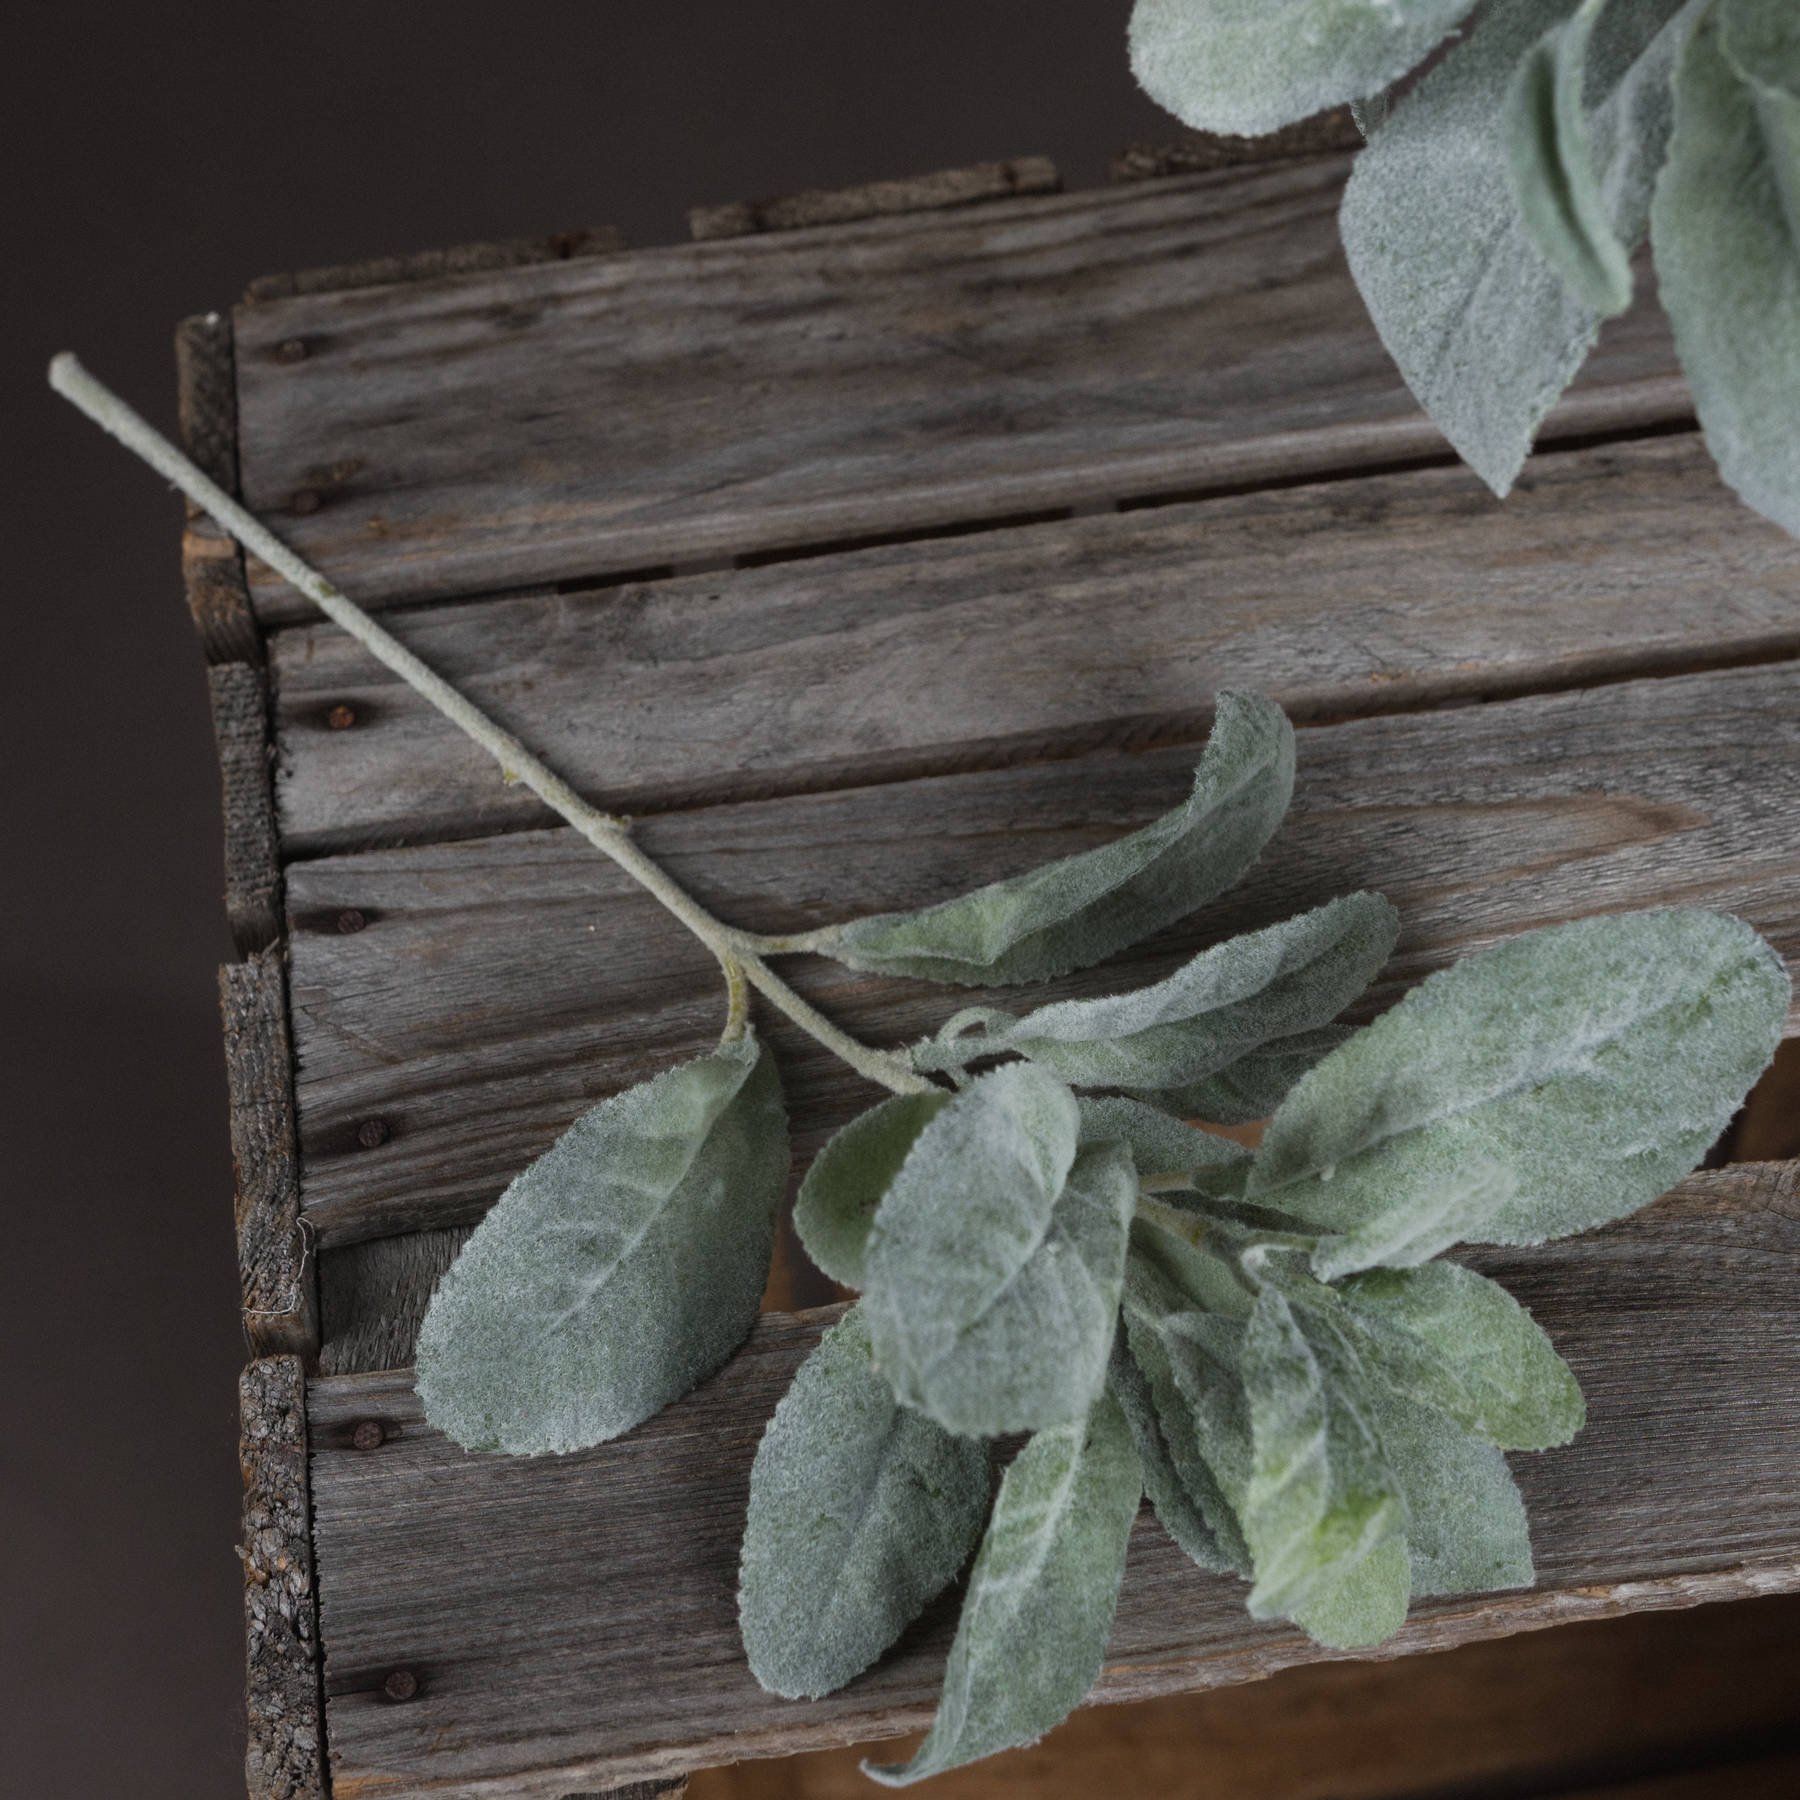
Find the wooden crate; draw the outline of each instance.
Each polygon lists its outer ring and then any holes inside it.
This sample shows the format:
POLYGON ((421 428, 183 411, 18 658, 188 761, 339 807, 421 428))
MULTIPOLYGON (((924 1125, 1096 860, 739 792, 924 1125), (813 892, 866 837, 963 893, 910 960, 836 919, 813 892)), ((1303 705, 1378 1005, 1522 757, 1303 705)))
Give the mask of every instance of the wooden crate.
MULTIPOLYGON (((260 283, 233 314, 189 321, 179 334, 183 420, 193 452, 332 577, 599 802, 640 816, 639 838, 723 918, 768 931, 929 901, 1109 837, 1180 797, 1221 686, 1272 693, 1302 726, 1291 820, 1243 886, 1178 929, 1056 993, 1152 977, 1199 944, 1369 884, 1401 905, 1405 935, 1365 1014, 1465 951, 1534 924, 1669 900, 1733 910, 1800 955, 1800 553, 1718 484, 1652 298, 1610 326, 1510 501, 1496 504, 1416 410, 1367 324, 1336 243, 1344 155, 1314 154, 1063 195, 1036 162, 703 220, 706 241, 627 254, 602 232, 260 283)), ((720 1009, 708 953, 280 582, 193 521, 185 561, 210 672, 227 801, 227 900, 243 960, 223 972, 246 1328, 255 1356, 243 1384, 252 1790, 256 1795, 547 1799, 918 1729, 931 1713, 954 1613, 940 1603, 873 1672, 818 1704, 775 1701, 750 1678, 735 1639, 735 1566, 750 1458, 773 1402, 833 1311, 772 1311, 723 1373, 622 1441, 560 1460, 468 1457, 424 1424, 407 1364, 430 1287, 505 1182, 593 1100, 712 1044, 720 1009)), ((1531 1508, 1540 1579, 1532 1592, 1423 1602, 1382 1659, 1595 1618, 1800 1590, 1800 1168, 1769 1162, 1701 1172, 1643 1214, 1563 1244, 1474 1255, 1533 1309, 1582 1376, 1591 1422, 1572 1448, 1513 1461, 1531 1508)), ((1290 1627, 1250 1620, 1239 1583, 1197 1572, 1145 1515, 1095 1703, 1219 1687, 1330 1658, 1290 1627)), ((833 1017, 878 1043, 917 1036, 943 1007, 920 986, 802 963, 795 985, 833 1017)), ((806 1157, 870 1095, 811 1044, 770 1019, 806 1157)))

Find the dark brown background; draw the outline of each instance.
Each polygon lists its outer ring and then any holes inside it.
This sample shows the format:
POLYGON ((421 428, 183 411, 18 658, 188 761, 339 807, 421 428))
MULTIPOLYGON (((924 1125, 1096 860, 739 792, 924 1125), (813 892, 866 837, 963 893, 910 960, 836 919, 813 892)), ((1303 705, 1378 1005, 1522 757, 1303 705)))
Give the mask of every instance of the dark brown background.
POLYGON ((1072 186, 1099 183, 1110 151, 1167 127, 1129 81, 1122 42, 1129 0, 780 0, 543 0, 526 6, 355 0, 144 0, 122 7, 67 1, 28 9, 7 31, 4 109, 6 526, 0 700, 4 875, 0 882, 0 1393, 0 1788, 21 1795, 200 1800, 243 1794, 235 1397, 239 1339, 214 969, 230 953, 220 899, 217 781, 200 660, 180 597, 177 502, 44 388, 44 362, 67 346, 166 429, 173 428, 172 326, 183 314, 229 305, 254 275, 437 245, 612 222, 636 245, 684 238, 687 205, 850 183, 1018 153, 1051 154, 1072 186))

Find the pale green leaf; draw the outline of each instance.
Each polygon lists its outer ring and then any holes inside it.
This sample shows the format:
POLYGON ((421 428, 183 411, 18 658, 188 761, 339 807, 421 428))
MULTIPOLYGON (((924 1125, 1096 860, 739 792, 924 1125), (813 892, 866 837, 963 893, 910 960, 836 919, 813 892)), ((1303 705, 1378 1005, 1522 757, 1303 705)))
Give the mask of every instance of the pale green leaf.
POLYGON ((1501 1163, 1517 1176, 1518 1190, 1480 1230, 1479 1241, 1527 1244, 1592 1227, 1646 1204, 1693 1168, 1727 1122, 1780 1041, 1791 986, 1779 957, 1745 923, 1717 913, 1671 909, 1588 919, 1520 935, 1432 976, 1302 1079, 1274 1116, 1247 1184, 1246 1195, 1330 1231, 1350 1233, 1441 1194, 1478 1161, 1501 1163))
POLYGON ((1198 1505, 1184 1486, 1159 1423, 1151 1381, 1130 1355, 1123 1336, 1115 1345, 1107 1381, 1129 1424, 1142 1468, 1144 1490, 1160 1522, 1183 1551, 1201 1568, 1213 1572, 1229 1572, 1239 1566, 1225 1550, 1198 1505))
POLYGON ((866 1244, 876 1210, 920 1132, 951 1099, 949 1093, 895 1095, 852 1121, 830 1139, 809 1168, 796 1199, 793 1217, 796 1232, 813 1263, 834 1280, 859 1290, 863 1285, 866 1244))
POLYGON ((1792 533, 1800 533, 1800 24, 1791 0, 1727 0, 1692 35, 1676 81, 1676 129, 1655 198, 1653 232, 1660 289, 1707 442, 1725 480, 1753 507, 1792 533))
POLYGON ((786 1122, 775 1064, 751 1032, 741 1038, 596 1105, 508 1187, 445 1275, 430 1305, 417 1346, 417 1385, 429 1422, 467 1448, 531 1454, 574 1450, 618 1436, 682 1394, 723 1363, 757 1317, 789 1162, 786 1122))
POLYGON ((1518 1183, 1511 1169, 1498 1163, 1476 1161, 1452 1174, 1441 1189, 1418 1188, 1348 1233, 1323 1236, 1311 1255, 1311 1268, 1320 1281, 1329 1282, 1355 1272, 1379 1266, 1406 1268, 1422 1264, 1452 1245, 1475 1236, 1514 1198, 1518 1183))
POLYGON ((1583 94, 1590 41, 1596 20, 1611 0, 1585 0, 1567 22, 1547 32, 1521 62, 1505 102, 1504 127, 1514 195, 1527 230, 1575 298, 1604 317, 1626 311, 1634 297, 1629 250, 1615 232, 1593 165, 1583 94))
MULTIPOLYGON (((1519 0, 1484 11, 1463 41, 1397 102, 1354 165, 1339 221, 1355 279, 1385 345, 1414 394, 1457 450, 1498 494, 1508 491, 1541 424, 1598 336, 1599 314, 1572 294, 1534 241, 1514 194, 1503 117, 1515 70, 1539 40, 1575 12, 1576 0, 1519 0)), ((1668 136, 1668 75, 1697 1, 1644 0, 1609 7, 1595 29, 1586 72, 1586 123, 1593 175, 1613 233, 1628 248, 1640 239, 1668 136)))
POLYGON ((1292 791, 1293 730, 1277 705, 1258 695, 1220 693, 1214 723, 1189 799, 1158 820, 1113 842, 916 912, 873 915, 813 936, 808 947, 857 968, 964 984, 1019 983, 1048 978, 1096 962, 1170 924, 1227 889, 1254 860, 1279 823, 1292 791))
POLYGON ((938 1035, 912 1051, 914 1066, 926 1070, 960 1067, 978 1058, 1011 1052, 1046 1065, 1072 1084, 1158 1090, 1198 1082, 1276 1040, 1324 1025, 1362 991, 1390 953, 1400 928, 1396 910, 1377 894, 1358 893, 1205 950, 1155 985, 1103 998, 1055 1002, 1020 1018, 996 1008, 974 1008, 955 1015, 938 1035))
POLYGON ((1194 1128, 1138 1100, 1109 1096, 1079 1096, 1080 1143, 1122 1142, 1130 1152, 1139 1178, 1185 1176, 1193 1191, 1215 1197, 1239 1197, 1253 1161, 1251 1152, 1228 1138, 1194 1128))
POLYGON ((1175 1088, 1136 1090, 1136 1097, 1181 1119, 1201 1119, 1219 1125, 1239 1125, 1268 1118, 1302 1076, 1354 1034, 1348 1026, 1330 1025, 1272 1040, 1228 1067, 1198 1082, 1175 1088))
POLYGON ((1078 1150, 1079 1112, 1073 1096, 1053 1075, 1019 1062, 978 1078, 922 1129, 876 1213, 865 1260, 867 1313, 877 1362, 900 1398, 954 1431, 985 1436, 1035 1428, 1084 1416, 1103 1383, 1117 1313, 1136 1179, 1129 1152, 1116 1142, 1078 1150))
POLYGON ((1240 1515, 1257 1574, 1248 1605, 1254 1617, 1310 1614, 1309 1630, 1366 1632, 1353 1641, 1374 1642, 1394 1631, 1403 1617, 1407 1591, 1402 1563, 1396 1617, 1391 1553, 1345 1593, 1350 1572, 1390 1540, 1404 1538, 1406 1508, 1394 1473, 1387 1465, 1357 1386, 1334 1347, 1311 1340, 1280 1291, 1265 1285, 1243 1334, 1242 1368, 1252 1426, 1254 1460, 1240 1515))
POLYGON ((954 1436, 899 1404, 872 1364, 866 1323, 856 1307, 832 1329, 803 1364, 764 1432, 753 1466, 740 1569, 739 1622, 750 1668, 764 1687, 787 1698, 818 1697, 839 1688, 874 1661, 960 1569, 982 1532, 991 1486, 986 1450, 979 1442, 954 1436))
POLYGON ((1475 0, 1137 0, 1128 30, 1132 71, 1148 95, 1190 126, 1213 132, 1255 137, 1385 87, 1419 62, 1475 6, 1475 0))
POLYGON ((1141 1471, 1127 1420, 1111 1391, 1102 1388, 1087 1416, 1035 1435, 1007 1469, 970 1581, 932 1729, 909 1764, 864 1769, 886 1785, 901 1786, 1043 1735, 1078 1705, 1100 1673, 1123 1573, 1128 1539, 1143 1491, 1141 1471))
POLYGON ((1412 1580, 1412 1567, 1406 1538, 1388 1536, 1361 1558, 1329 1573, 1291 1617, 1317 1642, 1328 1648, 1351 1649, 1374 1645, 1393 1635, 1404 1621, 1412 1580))

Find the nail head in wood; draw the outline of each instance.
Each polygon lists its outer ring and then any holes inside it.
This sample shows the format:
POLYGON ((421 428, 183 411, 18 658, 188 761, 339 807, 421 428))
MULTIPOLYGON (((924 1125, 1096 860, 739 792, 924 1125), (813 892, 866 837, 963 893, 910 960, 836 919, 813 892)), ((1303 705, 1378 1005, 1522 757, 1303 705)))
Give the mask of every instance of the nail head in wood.
POLYGON ((391 1134, 388 1125, 382 1118, 369 1118, 361 1123, 357 1131, 357 1141, 363 1148, 372 1150, 380 1147, 387 1142, 391 1134))
POLYGON ((401 1669, 389 1674, 382 1689, 390 1700, 398 1702, 408 1701, 417 1695, 419 1685, 416 1676, 409 1670, 401 1669))
POLYGON ((309 488, 300 488, 291 495, 288 510, 292 514, 303 516, 317 512, 321 504, 321 499, 317 491, 309 488))
POLYGON ((363 912, 355 908, 346 908, 337 915, 336 928, 340 934, 349 935, 362 931, 366 927, 367 921, 363 912))
POLYGON ((358 1451, 369 1452, 380 1447, 385 1442, 386 1434, 385 1428, 379 1420, 365 1419, 355 1426, 352 1436, 353 1445, 358 1451))
POLYGON ((344 730, 353 727, 356 722, 356 714, 353 708, 346 704, 340 703, 331 708, 326 716, 328 726, 334 730, 344 730))

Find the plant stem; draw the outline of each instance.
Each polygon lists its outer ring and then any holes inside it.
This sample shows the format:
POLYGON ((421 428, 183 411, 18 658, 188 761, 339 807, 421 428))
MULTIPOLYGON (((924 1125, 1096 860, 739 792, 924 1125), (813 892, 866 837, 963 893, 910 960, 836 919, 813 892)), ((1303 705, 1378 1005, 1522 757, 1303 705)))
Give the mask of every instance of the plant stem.
POLYGON ((801 947, 801 938, 770 939, 727 926, 707 912, 629 839, 629 821, 593 807, 541 761, 311 567, 66 351, 51 360, 50 385, 199 505, 250 552, 312 601, 331 619, 496 759, 507 782, 520 782, 636 880, 710 948, 725 967, 730 1004, 727 1032, 741 1026, 743 1015, 733 969, 797 1025, 865 1077, 898 1093, 931 1091, 937 1085, 914 1073, 903 1058, 868 1047, 837 1028, 769 969, 761 954, 801 947))

